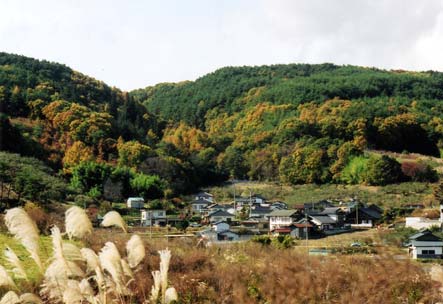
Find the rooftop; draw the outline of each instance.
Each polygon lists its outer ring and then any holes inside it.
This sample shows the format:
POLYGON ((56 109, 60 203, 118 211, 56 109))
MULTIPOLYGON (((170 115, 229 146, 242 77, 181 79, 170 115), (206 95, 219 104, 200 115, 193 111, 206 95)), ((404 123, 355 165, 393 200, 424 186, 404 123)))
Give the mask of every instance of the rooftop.
POLYGON ((337 221, 328 216, 314 215, 316 216, 311 215, 310 217, 314 220, 320 222, 322 224, 335 224, 336 222, 337 221))
POLYGON ((269 216, 275 216, 286 217, 290 217, 296 214, 298 214, 299 211, 294 209, 290 209, 288 210, 275 210, 270 213, 269 216))

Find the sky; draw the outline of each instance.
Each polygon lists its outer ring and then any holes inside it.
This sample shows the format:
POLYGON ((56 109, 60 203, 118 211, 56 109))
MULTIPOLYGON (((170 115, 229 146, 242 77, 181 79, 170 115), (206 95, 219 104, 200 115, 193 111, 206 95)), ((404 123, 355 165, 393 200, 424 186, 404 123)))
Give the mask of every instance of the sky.
POLYGON ((414 0, 124 0, 0 0, 0 51, 18 54, 65 64, 76 70, 124 90, 130 90, 164 82, 175 82, 195 79, 224 66, 256 65, 286 63, 330 63, 372 66, 388 69, 429 70, 443 71, 443 1, 437 0, 418 1, 414 0))

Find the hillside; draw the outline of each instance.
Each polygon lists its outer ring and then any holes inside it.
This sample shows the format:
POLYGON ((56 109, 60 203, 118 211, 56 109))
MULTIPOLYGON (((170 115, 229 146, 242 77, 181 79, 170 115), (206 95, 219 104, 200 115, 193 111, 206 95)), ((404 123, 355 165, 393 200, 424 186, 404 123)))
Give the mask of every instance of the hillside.
MULTIPOLYGON (((199 135, 200 145, 214 148, 219 155, 216 161, 232 176, 238 178, 250 178, 260 180, 280 180, 291 183, 321 183, 341 180, 341 172, 352 157, 363 154, 366 149, 400 152, 412 152, 439 157, 442 146, 442 123, 443 73, 430 72, 389 71, 351 66, 292 64, 254 67, 226 67, 204 76, 193 82, 168 83, 129 92, 134 99, 145 104, 148 109, 166 120, 183 123, 169 134, 184 136, 191 130, 199 135), (293 164, 305 168, 296 172, 287 172, 293 164)), ((178 141, 170 140, 178 145, 178 141)))
POLYGON ((0 52, 0 149, 40 159, 52 168, 76 190, 96 198, 119 200, 129 195, 142 195, 148 198, 171 197, 231 178, 281 182, 285 184, 328 183, 383 185, 402 182, 434 182, 439 178, 433 167, 439 165, 430 158, 406 159, 373 152, 380 150, 403 153, 411 152, 438 157, 443 146, 443 74, 435 72, 388 71, 350 66, 294 64, 253 67, 226 67, 193 81, 161 84, 127 93, 84 75, 63 65, 0 52))

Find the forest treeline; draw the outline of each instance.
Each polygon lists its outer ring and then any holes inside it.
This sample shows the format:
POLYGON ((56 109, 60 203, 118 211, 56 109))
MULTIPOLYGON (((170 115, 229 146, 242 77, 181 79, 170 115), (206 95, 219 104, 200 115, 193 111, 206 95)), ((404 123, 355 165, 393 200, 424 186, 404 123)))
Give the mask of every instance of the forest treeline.
POLYGON ((143 194, 147 199, 193 191, 199 187, 231 178, 276 181, 292 184, 309 183, 361 183, 380 185, 410 180, 433 181, 439 178, 429 164, 413 161, 399 163, 395 159, 366 152, 373 149, 400 152, 413 152, 439 157, 443 146, 443 74, 438 72, 389 71, 351 66, 294 64, 252 67, 231 67, 223 68, 193 81, 160 84, 127 93, 86 76, 63 65, 0 52, 0 148, 4 150, 39 159, 73 188, 95 197, 104 196, 111 188, 115 197, 143 194))

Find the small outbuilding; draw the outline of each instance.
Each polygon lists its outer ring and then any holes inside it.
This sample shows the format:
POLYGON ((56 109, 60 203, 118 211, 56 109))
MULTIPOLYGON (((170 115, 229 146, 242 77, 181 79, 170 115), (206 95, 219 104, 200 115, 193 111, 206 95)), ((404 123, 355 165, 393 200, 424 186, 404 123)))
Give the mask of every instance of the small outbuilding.
POLYGON ((131 197, 127 199, 127 208, 141 209, 144 208, 144 204, 145 202, 143 198, 141 197, 131 197))

